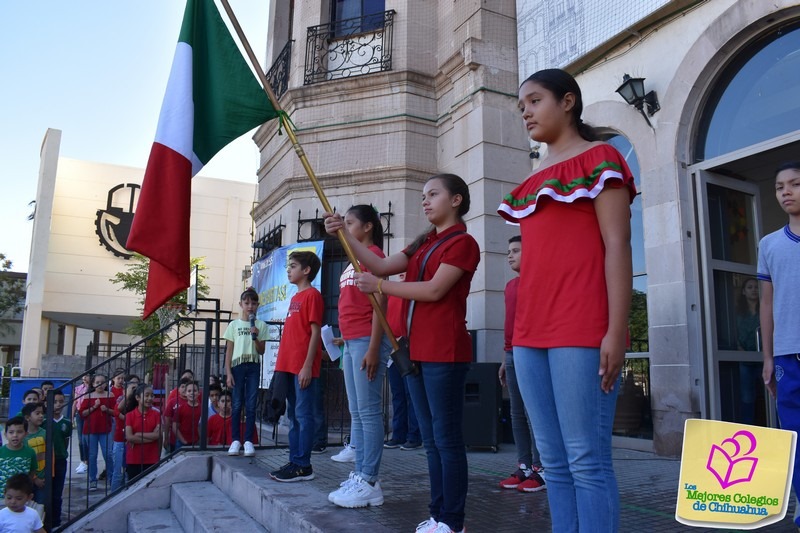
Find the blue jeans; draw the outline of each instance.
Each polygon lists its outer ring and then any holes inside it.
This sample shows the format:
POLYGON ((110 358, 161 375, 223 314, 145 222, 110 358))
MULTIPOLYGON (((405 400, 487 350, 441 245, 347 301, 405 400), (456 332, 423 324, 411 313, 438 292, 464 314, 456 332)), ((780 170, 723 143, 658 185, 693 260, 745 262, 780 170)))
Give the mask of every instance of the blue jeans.
POLYGON ((301 390, 297 375, 293 375, 293 386, 288 387, 287 396, 287 405, 286 414, 290 422, 289 439, 290 462, 298 466, 305 467, 310 466, 310 458, 313 445, 315 429, 314 424, 314 402, 317 378, 312 378, 311 385, 301 390))
POLYGON ((392 424, 392 438, 402 443, 406 442, 421 443, 421 438, 415 412, 408 387, 406 383, 406 378, 402 377, 396 367, 392 365, 387 370, 391 390, 393 415, 392 424))
POLYGON ((325 402, 325 388, 327 381, 327 371, 326 364, 323 362, 320 369, 320 377, 314 381, 315 392, 314 411, 314 438, 313 447, 320 446, 327 447, 328 441, 328 428, 326 419, 325 402))
POLYGON ((106 469, 107 473, 113 471, 113 459, 111 455, 111 442, 107 433, 100 433, 87 435, 89 446, 89 482, 96 482, 98 473, 97 470, 98 446, 99 446, 106 464, 106 469))
POLYGON ((569 347, 545 349, 514 347, 514 359, 517 380, 533 426, 543 465, 547 474, 548 497, 553 531, 564 532, 617 532, 619 523, 619 496, 612 460, 611 437, 619 380, 611 393, 604 393, 600 386, 601 378, 598 374, 600 353, 598 348, 569 347))
POLYGON ((79 449, 80 458, 81 462, 88 462, 88 435, 83 435, 83 429, 84 421, 82 416, 75 417, 78 437, 79 449))
POLYGON ((113 473, 111 470, 107 470, 109 476, 111 480, 111 492, 115 491, 124 485, 125 477, 125 467, 126 463, 125 456, 126 445, 125 442, 118 442, 114 441, 112 448, 112 461, 114 466, 113 473))
POLYGON ((524 464, 528 467, 534 466, 541 467, 541 461, 527 411, 519 389, 513 358, 513 352, 507 351, 505 358, 505 372, 510 402, 510 414, 513 436, 517 453, 517 464, 524 464))
POLYGON ((469 369, 469 363, 432 363, 422 362, 418 375, 407 379, 427 456, 431 491, 430 514, 436 521, 446 523, 453 531, 461 531, 463 527, 468 483, 468 467, 463 434, 463 413, 466 375, 469 369))
POLYGON ((255 420, 260 374, 260 363, 241 363, 231 368, 235 384, 232 393, 232 440, 242 442, 240 425, 242 407, 245 407, 245 432, 244 441, 253 442, 255 431, 255 420))
POLYGON ((366 370, 360 370, 370 343, 370 336, 345 341, 342 365, 347 394, 349 410, 351 415, 351 439, 362 444, 356 447, 355 473, 371 484, 377 481, 383 450, 384 431, 382 413, 382 391, 387 362, 391 349, 387 338, 383 338, 380 345, 379 362, 376 374, 372 381, 368 381, 366 370))

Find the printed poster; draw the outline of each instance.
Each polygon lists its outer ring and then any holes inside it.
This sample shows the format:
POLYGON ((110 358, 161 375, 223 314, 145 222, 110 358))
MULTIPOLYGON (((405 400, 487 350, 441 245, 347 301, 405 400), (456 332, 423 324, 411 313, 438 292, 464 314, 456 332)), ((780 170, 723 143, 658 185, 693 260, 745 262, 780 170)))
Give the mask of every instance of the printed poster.
POLYGON ((685 525, 717 528, 756 529, 782 520, 786 514, 790 496, 797 432, 710 420, 690 419, 686 420, 676 512, 676 520, 685 525))
MULTIPOLYGON (((285 321, 291 299, 297 292, 297 287, 288 282, 286 270, 287 258, 294 251, 313 251, 322 261, 324 241, 310 241, 281 247, 274 250, 268 255, 252 265, 252 285, 259 294, 259 307, 257 311, 257 318, 269 322, 281 322, 285 321)), ((272 378, 276 362, 280 336, 280 326, 270 325, 268 332, 268 339, 263 360, 261 380, 261 388, 268 388, 272 378)), ((310 285, 321 291, 322 267, 310 285)))

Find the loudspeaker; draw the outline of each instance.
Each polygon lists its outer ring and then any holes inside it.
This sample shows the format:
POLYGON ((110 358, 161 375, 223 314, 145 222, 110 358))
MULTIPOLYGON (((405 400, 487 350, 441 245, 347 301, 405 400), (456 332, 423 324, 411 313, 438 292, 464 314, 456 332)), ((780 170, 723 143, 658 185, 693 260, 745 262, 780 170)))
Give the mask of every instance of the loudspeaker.
POLYGON ((486 447, 497 453, 500 437, 500 423, 502 412, 502 392, 498 377, 500 363, 472 363, 466 377, 463 418, 463 430, 465 445, 469 447, 486 447))

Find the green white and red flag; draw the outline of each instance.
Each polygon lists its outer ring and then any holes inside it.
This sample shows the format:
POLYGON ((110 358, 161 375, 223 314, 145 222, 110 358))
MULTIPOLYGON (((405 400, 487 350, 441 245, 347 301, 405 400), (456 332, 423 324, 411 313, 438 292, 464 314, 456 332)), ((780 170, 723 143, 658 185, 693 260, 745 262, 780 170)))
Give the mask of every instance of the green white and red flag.
POLYGON ((259 125, 279 116, 239 50, 212 0, 187 0, 181 30, 139 199, 126 248, 149 257, 150 263, 143 318, 146 318, 171 298, 190 285, 190 232, 191 180, 213 156, 229 143, 259 125))

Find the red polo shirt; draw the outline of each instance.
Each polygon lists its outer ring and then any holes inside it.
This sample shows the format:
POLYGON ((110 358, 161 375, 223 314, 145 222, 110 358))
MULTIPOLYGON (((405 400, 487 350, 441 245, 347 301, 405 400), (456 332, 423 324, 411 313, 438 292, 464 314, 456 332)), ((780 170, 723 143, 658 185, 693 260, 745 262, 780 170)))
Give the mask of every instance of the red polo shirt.
POLYGON ((387 296, 387 307, 386 316, 390 327, 395 337, 406 336, 406 319, 407 315, 404 312, 404 307, 407 312, 407 308, 404 304, 405 300, 401 298, 393 296, 387 296))
MULTIPOLYGON (((143 444, 127 443, 126 460, 126 464, 135 465, 151 465, 157 463, 160 458, 160 443, 157 441, 143 444)), ((148 433, 152 432, 159 426, 161 418, 159 411, 153 408, 149 409, 144 413, 138 408, 126 414, 125 427, 130 426, 134 434, 141 433, 148 433)))
MULTIPOLYGON (((453 286, 438 302, 416 302, 409 337, 411 360, 427 362, 472 362, 472 343, 466 327, 466 302, 472 278, 480 260, 480 252, 477 242, 467 232, 447 240, 436 248, 427 261, 422 281, 431 280, 441 264, 446 264, 462 269, 464 273, 453 286)), ((418 250, 409 258, 405 281, 414 283, 418 280, 420 269, 423 259, 434 243, 451 233, 466 232, 466 225, 457 224, 438 234, 434 231, 430 232, 418 250)), ((404 300, 403 310, 408 310, 408 301, 404 300)), ((408 255, 407 249, 403 252, 408 255)))
MULTIPOLYGON (((199 440, 199 424, 201 416, 202 405, 199 403, 193 407, 186 402, 179 402, 173 416, 173 422, 177 427, 187 445, 196 444, 199 440)), ((177 439, 177 432, 175 435, 177 439)))
MULTIPOLYGON (((355 269, 349 263, 341 275, 339 280, 340 294, 338 303, 339 319, 339 327, 343 340, 351 340, 371 336, 372 328, 373 309, 367 295, 358 289, 355 283, 355 269)), ((368 248, 379 257, 385 257, 383 252, 377 245, 372 245, 368 248)), ((362 266, 362 271, 368 271, 362 266)))

